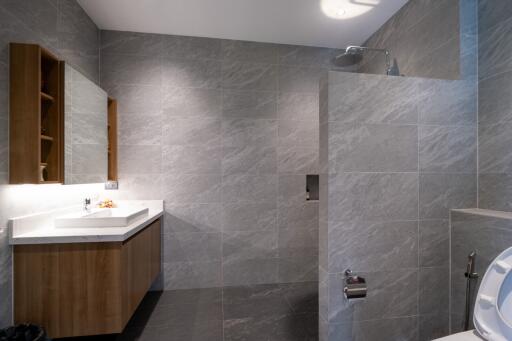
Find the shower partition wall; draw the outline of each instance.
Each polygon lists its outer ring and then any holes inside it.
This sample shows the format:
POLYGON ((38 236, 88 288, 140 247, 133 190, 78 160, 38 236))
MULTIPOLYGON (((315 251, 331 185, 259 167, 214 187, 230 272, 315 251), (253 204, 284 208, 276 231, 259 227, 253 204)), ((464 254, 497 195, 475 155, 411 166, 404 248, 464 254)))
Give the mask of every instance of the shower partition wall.
POLYGON ((365 340, 427 340, 448 334, 449 260, 449 209, 472 207, 476 204, 476 145, 477 139, 475 85, 469 82, 330 72, 321 84, 320 101, 320 339, 332 341, 365 340), (347 302, 343 295, 343 276, 347 268, 367 279, 368 297, 363 301, 347 302))

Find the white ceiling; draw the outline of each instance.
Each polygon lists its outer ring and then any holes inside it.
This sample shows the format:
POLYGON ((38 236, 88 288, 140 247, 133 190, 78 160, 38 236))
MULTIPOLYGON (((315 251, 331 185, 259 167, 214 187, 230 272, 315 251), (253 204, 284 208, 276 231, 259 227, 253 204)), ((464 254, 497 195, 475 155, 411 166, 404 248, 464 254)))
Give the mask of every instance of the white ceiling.
POLYGON ((372 9, 358 17, 343 19, 333 19, 326 16, 321 9, 320 0, 77 0, 97 25, 101 29, 206 37, 253 41, 341 48, 351 44, 361 44, 399 9, 409 0, 326 0, 345 2, 363 6, 372 9), (368 7, 368 2, 373 5, 368 7))

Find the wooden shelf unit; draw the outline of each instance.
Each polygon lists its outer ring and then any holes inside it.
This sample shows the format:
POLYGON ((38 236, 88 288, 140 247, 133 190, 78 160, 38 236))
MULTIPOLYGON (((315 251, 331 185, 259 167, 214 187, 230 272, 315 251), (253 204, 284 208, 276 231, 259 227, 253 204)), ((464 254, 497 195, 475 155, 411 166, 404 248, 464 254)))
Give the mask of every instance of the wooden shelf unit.
POLYGON ((109 97, 108 100, 108 181, 118 181, 117 166, 117 152, 118 148, 117 143, 117 103, 116 99, 109 97))
POLYGON ((47 50, 38 45, 10 43, 10 102, 9 139, 10 143, 9 162, 9 184, 16 184, 63 183, 64 171, 64 114, 63 110, 64 78, 64 63, 47 50), (40 179, 41 166, 47 164, 43 173, 43 180, 40 179))

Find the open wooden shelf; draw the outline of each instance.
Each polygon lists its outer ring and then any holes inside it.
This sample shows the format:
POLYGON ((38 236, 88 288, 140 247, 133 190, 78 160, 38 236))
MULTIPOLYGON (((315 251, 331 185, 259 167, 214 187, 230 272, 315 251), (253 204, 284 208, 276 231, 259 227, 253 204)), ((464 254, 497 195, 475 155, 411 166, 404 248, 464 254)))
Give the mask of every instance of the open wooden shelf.
POLYGON ((9 159, 9 183, 14 184, 30 183, 34 184, 45 183, 62 183, 64 176, 64 141, 63 102, 64 86, 63 63, 52 53, 38 45, 10 43, 10 101, 9 138, 10 144, 9 159))
POLYGON ((42 140, 51 141, 53 142, 54 140, 54 138, 46 135, 41 135, 41 138, 42 140))
POLYGON ((117 101, 113 98, 109 97, 108 100, 108 181, 118 181, 117 166, 117 101))
POLYGON ((44 92, 41 92, 41 98, 44 100, 48 101, 53 102, 55 101, 54 97, 44 92))

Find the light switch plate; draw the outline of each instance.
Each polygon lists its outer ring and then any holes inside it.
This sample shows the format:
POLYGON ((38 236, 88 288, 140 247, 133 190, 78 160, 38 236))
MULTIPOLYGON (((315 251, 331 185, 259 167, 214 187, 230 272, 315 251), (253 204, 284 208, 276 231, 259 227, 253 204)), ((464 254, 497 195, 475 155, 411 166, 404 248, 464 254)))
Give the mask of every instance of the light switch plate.
POLYGON ((118 190, 118 181, 107 181, 105 184, 105 190, 118 190))

